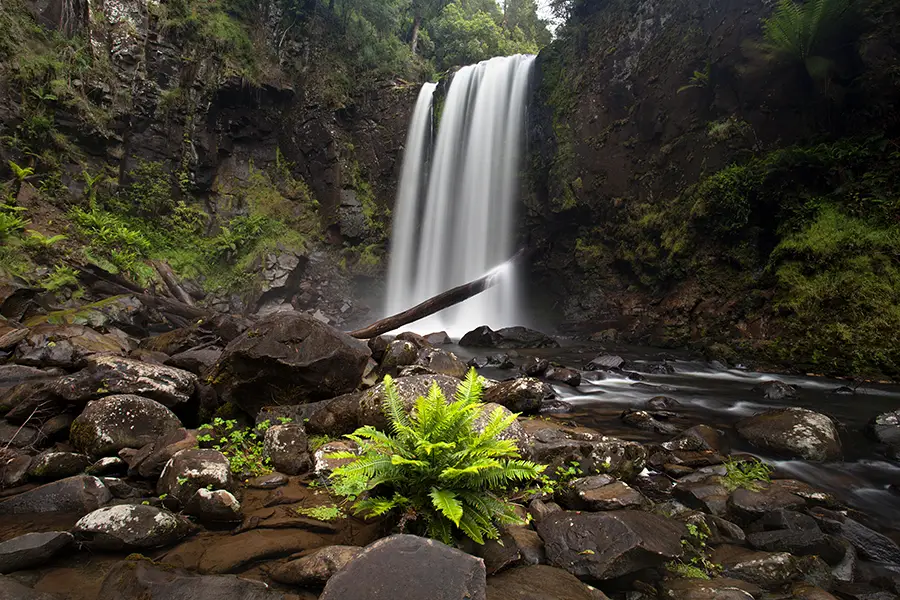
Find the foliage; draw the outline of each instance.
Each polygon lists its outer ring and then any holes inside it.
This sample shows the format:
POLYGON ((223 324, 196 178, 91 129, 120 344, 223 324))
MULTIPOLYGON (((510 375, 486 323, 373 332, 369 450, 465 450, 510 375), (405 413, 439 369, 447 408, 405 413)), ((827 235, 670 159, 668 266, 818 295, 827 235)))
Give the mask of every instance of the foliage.
POLYGON ((51 248, 60 242, 69 238, 63 234, 59 234, 51 236, 44 236, 41 232, 34 230, 27 230, 28 236, 25 241, 27 246, 33 247, 43 251, 51 248))
POLYGON ((88 238, 89 244, 85 251, 85 258, 114 273, 124 273, 142 283, 149 281, 153 276, 153 270, 142 260, 148 257, 151 245, 141 231, 132 228, 124 218, 94 207, 89 210, 73 207, 69 215, 81 233, 88 238))
POLYGON ((711 83, 711 62, 707 60, 704 71, 697 71, 696 69, 690 77, 687 84, 678 88, 677 93, 681 93, 690 89, 706 89, 710 87, 711 83))
POLYGON ((69 266, 57 265, 52 272, 47 275, 39 284, 48 292, 54 292, 67 287, 78 287, 77 271, 69 266))
POLYGON ((303 507, 297 507, 296 512, 301 515, 309 517, 321 521, 329 522, 346 516, 342 509, 335 505, 323 505, 325 506, 303 507))
POLYGON ((390 422, 391 433, 383 433, 370 426, 362 427, 348 437, 360 445, 360 456, 350 452, 332 454, 334 458, 349 459, 349 463, 336 469, 332 475, 335 493, 357 499, 353 507, 356 512, 372 517, 403 510, 405 522, 412 521, 429 536, 449 543, 459 530, 477 543, 500 536, 496 524, 520 523, 512 504, 503 497, 513 483, 537 480, 545 467, 520 459, 514 441, 498 438, 514 422, 516 415, 505 416, 500 408, 491 413, 480 433, 472 426, 482 413, 480 380, 473 368, 459 387, 454 401, 448 403, 437 385, 433 385, 427 396, 418 398, 413 412, 408 415, 389 375, 385 377, 384 411, 390 422))
POLYGON ((18 182, 22 182, 28 177, 34 174, 34 169, 31 167, 22 167, 16 163, 12 161, 8 161, 9 166, 12 171, 15 178, 18 182))
POLYGON ((17 234, 31 222, 20 214, 19 207, 3 204, 0 208, 0 242, 4 242, 13 235, 17 234))
MULTIPOLYGON (((136 168, 127 173, 131 182, 122 190, 121 195, 126 203, 125 210, 130 214, 145 218, 157 218, 171 213, 175 207, 175 202, 173 198, 173 188, 169 171, 162 163, 140 160, 136 168)), ((91 188, 97 183, 92 181, 91 188)))
POLYGON ((232 473, 241 477, 262 475, 271 472, 270 462, 268 458, 264 456, 263 441, 265 433, 271 425, 270 421, 266 420, 252 428, 240 429, 235 420, 227 420, 217 417, 212 422, 199 426, 200 434, 197 439, 201 447, 208 447, 221 452, 228 458, 232 473))
POLYGON ((334 440, 333 438, 327 435, 312 435, 308 437, 308 445, 310 452, 314 452, 326 444, 334 440))
POLYGON ((666 566, 669 571, 680 577, 708 580, 720 573, 722 569, 721 565, 713 564, 709 558, 709 551, 706 543, 710 533, 705 521, 701 519, 696 523, 687 523, 688 536, 680 541, 685 554, 678 560, 670 562, 666 566))
POLYGON ((731 491, 741 488, 747 489, 753 491, 758 490, 761 483, 767 483, 771 481, 771 467, 763 462, 755 460, 736 460, 730 459, 725 462, 726 473, 722 480, 722 485, 731 491))

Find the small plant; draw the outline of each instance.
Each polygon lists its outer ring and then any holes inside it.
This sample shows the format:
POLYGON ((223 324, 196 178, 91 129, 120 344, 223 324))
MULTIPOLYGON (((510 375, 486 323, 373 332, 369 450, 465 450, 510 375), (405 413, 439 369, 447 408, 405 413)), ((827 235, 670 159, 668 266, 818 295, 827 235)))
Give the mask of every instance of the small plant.
POLYGON ((688 534, 681 542, 684 552, 683 556, 679 560, 670 562, 666 566, 669 571, 681 577, 700 579, 710 579, 722 570, 721 566, 711 562, 708 556, 709 552, 706 541, 709 537, 709 529, 705 522, 701 521, 699 525, 692 523, 686 523, 688 534))
POLYGON ((556 472, 557 480, 561 483, 567 483, 584 475, 583 471, 578 461, 571 461, 569 464, 557 467, 556 472))
POLYGON ((722 479, 722 483, 730 492, 740 488, 744 488, 750 490, 755 490, 759 489, 760 485, 771 481, 771 467, 763 462, 755 460, 736 460, 730 459, 725 462, 726 474, 722 479))
POLYGON ((8 164, 13 173, 15 180, 20 183, 24 182, 24 180, 34 174, 34 169, 31 167, 22 167, 16 163, 12 161, 8 161, 8 164))
POLYGON ((296 512, 301 515, 306 516, 321 521, 329 522, 346 516, 346 515, 341 508, 335 505, 322 505, 324 506, 306 507, 297 507, 296 512))
POLYGON ((680 87, 676 92, 679 94, 690 89, 706 89, 710 87, 711 81, 711 62, 707 60, 704 71, 699 71, 695 70, 691 76, 689 77, 688 84, 680 87))
MULTIPOLYGON (((4 210, 0 210, 0 241, 5 242, 8 238, 17 233, 31 222, 20 215, 13 212, 8 212, 4 210)), ((4 209, 8 207, 3 206, 4 209)))
POLYGON ((353 511, 372 517, 401 511, 400 529, 413 522, 429 536, 449 544, 458 531, 480 544, 500 536, 496 525, 522 523, 507 496, 513 483, 537 481, 546 467, 521 460, 514 441, 498 438, 515 421, 516 415, 507 415, 499 408, 490 414, 480 432, 472 426, 482 414, 484 405, 480 402, 482 387, 477 374, 473 368, 459 387, 454 401, 448 403, 437 384, 433 385, 426 396, 417 398, 413 413, 409 415, 389 376, 384 378, 385 394, 383 409, 390 423, 391 434, 384 433, 370 426, 363 427, 347 437, 360 445, 360 455, 349 452, 338 452, 328 456, 351 461, 332 472, 334 492, 355 501, 353 511), (366 493, 365 499, 356 499, 366 493))
POLYGON ((210 447, 223 453, 228 459, 232 473, 239 476, 256 476, 271 473, 269 459, 264 456, 263 441, 265 432, 272 424, 267 420, 260 423, 255 428, 239 429, 235 420, 225 420, 221 418, 215 418, 211 424, 200 425, 201 434, 197 438, 201 447, 210 447))
POLYGON ((29 229, 25 232, 29 235, 25 243, 30 246, 36 248, 45 250, 51 248, 58 243, 67 239, 67 235, 60 234, 52 236, 46 236, 38 231, 29 229))
POLYGON ((326 444, 334 440, 335 439, 327 435, 314 435, 308 437, 308 444, 310 452, 314 452, 326 444))
POLYGON ((78 287, 78 278, 77 280, 78 271, 70 267, 62 265, 56 265, 53 270, 40 284, 47 292, 54 292, 67 287, 78 287))

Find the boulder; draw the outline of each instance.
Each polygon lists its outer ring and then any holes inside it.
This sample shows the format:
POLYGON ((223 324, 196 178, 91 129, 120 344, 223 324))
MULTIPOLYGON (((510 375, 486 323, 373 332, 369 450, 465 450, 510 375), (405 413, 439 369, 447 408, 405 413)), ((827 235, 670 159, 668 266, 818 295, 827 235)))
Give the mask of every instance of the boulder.
POLYGON ((63 600, 61 597, 55 594, 39 592, 22 584, 10 577, 0 575, 0 599, 5 600, 63 600))
POLYGON ((722 432, 710 426, 701 424, 685 430, 675 438, 668 442, 661 444, 666 449, 672 451, 710 451, 728 454, 729 449, 728 445, 722 432))
POLYGON ((553 391, 550 386, 536 378, 524 377, 498 383, 484 391, 482 400, 487 403, 495 403, 503 406, 516 413, 529 414, 536 414, 540 409, 545 399, 553 396, 553 391))
POLYGON ((68 532, 55 531, 43 533, 28 533, 0 543, 0 573, 4 574, 25 569, 41 566, 70 545, 74 537, 68 532))
POLYGON ((379 372, 381 376, 388 375, 396 377, 401 367, 414 364, 418 357, 419 348, 414 343, 405 340, 395 339, 389 343, 381 360, 379 372))
POLYGON ((431 372, 445 375, 459 379, 465 378, 468 369, 465 363, 453 353, 439 348, 424 348, 419 353, 413 364, 425 367, 431 372))
POLYGON ((21 424, 37 419, 43 420, 61 412, 66 408, 63 400, 56 392, 55 387, 56 379, 27 381, 5 389, 0 389, 0 410, 4 415, 6 420, 14 424, 21 424))
POLYGON ((577 387, 581 382, 581 374, 577 371, 570 368, 552 366, 544 373, 544 378, 550 381, 577 387))
POLYGON ((818 555, 828 564, 838 564, 843 558, 845 553, 843 546, 816 528, 815 530, 786 530, 766 531, 748 534, 746 540, 753 549, 771 552, 788 552, 793 555, 798 556, 818 555))
POLYGON ((28 470, 29 477, 47 480, 56 480, 80 474, 92 463, 86 455, 68 452, 54 452, 50 451, 39 454, 33 458, 28 470))
POLYGON ((791 588, 790 592, 792 599, 799 600, 837 600, 837 598, 823 589, 807 583, 801 582, 793 585, 791 588))
MULTIPOLYGON (((42 369, 35 367, 13 364, 0 365, 0 388, 6 388, 16 384, 29 381, 53 379, 66 374, 62 369, 54 368, 42 369)), ((27 329, 20 330, 27 335, 27 329)))
POLYGON ((590 588, 576 577, 564 570, 546 565, 536 565, 515 568, 488 579, 487 586, 487 600, 598 600, 597 591, 590 588))
POLYGON ((41 432, 35 428, 23 425, 17 426, 4 421, 0 421, 0 447, 27 448, 37 445, 41 445, 42 439, 41 432))
POLYGON ((27 478, 27 472, 30 467, 32 457, 20 451, 9 448, 2 453, 2 459, 0 459, 0 489, 17 487, 24 484, 27 478))
POLYGON ((209 486, 215 489, 233 490, 234 486, 229 461, 221 452, 209 449, 189 449, 179 451, 166 463, 157 485, 157 493, 167 495, 167 501, 175 501, 176 505, 184 506, 199 489, 209 486))
POLYGON ((233 402, 251 415, 257 414, 262 407, 269 404, 295 404, 332 398, 352 391, 359 385, 368 362, 370 352, 365 344, 305 314, 294 312, 281 312, 261 320, 229 343, 211 376, 220 398, 225 402, 233 402))
POLYGON ((96 461, 85 469, 86 474, 97 476, 117 476, 127 474, 128 469, 128 465, 125 461, 118 457, 105 457, 96 461))
POLYGON ((829 417, 806 409, 792 407, 769 410, 741 420, 736 425, 738 433, 753 446, 783 455, 818 461, 837 460, 842 454, 840 438, 835 425, 829 417))
POLYGON ((485 600, 485 567, 481 560, 434 540, 408 535, 392 535, 368 546, 355 558, 329 579, 319 600, 395 600, 399 598, 406 600, 485 600))
POLYGON ((721 516, 727 514, 729 495, 728 489, 716 481, 701 481, 697 482, 681 481, 673 489, 673 496, 687 507, 714 515, 721 516))
POLYGON ((322 434, 332 437, 338 437, 355 431, 359 426, 361 392, 348 393, 336 398, 318 403, 308 416, 305 425, 307 432, 315 434, 322 434))
POLYGON ((724 545, 715 549, 710 558, 713 563, 723 565, 723 575, 740 579, 770 589, 784 585, 801 577, 802 573, 796 559, 787 552, 761 552, 735 546, 724 545))
POLYGON ((776 486, 759 484, 755 490, 743 489, 737 489, 731 495, 728 502, 729 510, 740 520, 748 523, 757 519, 772 511, 779 510, 799 510, 805 508, 807 502, 800 497, 776 486))
POLYGON ((273 580, 283 584, 302 586, 323 586, 335 574, 360 555, 363 548, 356 546, 345 546, 337 545, 320 548, 303 557, 275 566, 269 574, 273 580))
POLYGON ((80 451, 94 458, 110 455, 124 448, 141 448, 157 439, 181 428, 180 420, 167 408, 154 400, 134 395, 116 395, 89 402, 86 408, 72 423, 70 431, 70 438, 74 446, 80 451))
POLYGON ((617 481, 609 475, 597 475, 577 479, 571 482, 561 502, 568 508, 574 510, 600 511, 643 508, 649 506, 650 502, 639 492, 621 481, 617 481))
POLYGON ((675 399, 667 396, 656 396, 646 401, 645 406, 648 410, 672 410, 681 408, 682 404, 675 399))
POLYGON ((548 515, 537 524, 537 531, 544 541, 547 558, 550 564, 566 570, 578 577, 599 580, 613 579, 646 568, 657 567, 682 555, 681 537, 686 534, 686 528, 680 522, 647 512, 625 510, 596 513, 559 512, 548 515))
POLYGON ((233 523, 242 521, 241 505, 231 492, 220 489, 211 491, 201 487, 188 501, 184 509, 185 514, 195 517, 202 523, 233 523))
POLYGON ((654 415, 646 411, 629 409, 623 412, 620 417, 623 422, 631 426, 641 430, 650 431, 666 435, 671 435, 679 432, 680 428, 672 424, 661 421, 654 417, 654 415))
POLYGON ((819 525, 826 532, 838 536, 847 540, 859 551, 860 555, 873 561, 878 562, 900 565, 900 546, 893 540, 838 512, 816 507, 811 513, 819 525))
POLYGON ((675 600, 753 600, 762 594, 762 590, 757 586, 742 580, 718 577, 710 580, 690 578, 670 579, 665 580, 660 586, 660 598, 675 600))
POLYGON ((182 370, 190 372, 198 376, 202 376, 217 363, 223 352, 222 348, 214 347, 206 347, 208 348, 191 349, 174 355, 164 361, 164 364, 182 370))
POLYGON ((796 397, 797 391, 795 387, 776 380, 768 380, 760 383, 752 388, 752 391, 759 393, 766 399, 778 401, 796 397))
POLYGON ((449 336, 444 330, 440 332, 436 332, 424 335, 425 340, 429 343, 436 346, 441 345, 448 345, 453 343, 451 338, 449 336))
POLYGON ((806 514, 795 511, 783 509, 776 509, 768 512, 750 526, 747 530, 752 532, 789 530, 794 531, 814 530, 818 532, 819 528, 814 518, 806 514))
POLYGON ((900 460, 900 410, 893 411, 881 414, 872 419, 866 427, 866 431, 869 436, 876 441, 886 446, 891 457, 900 460))
MULTIPOLYGON (((509 427, 498 435, 497 439, 514 441, 520 453, 525 452, 529 446, 529 439, 522 426, 517 420, 514 420, 509 427)), ((482 406, 480 416, 476 418, 472 424, 472 429, 479 433, 483 432, 491 421, 495 412, 498 411, 502 414, 504 418, 512 414, 508 409, 497 404, 487 403, 482 406)))
POLYGON ((623 358, 613 355, 601 355, 588 362, 585 366, 585 370, 594 371, 604 371, 621 369, 625 368, 626 362, 623 358))
POLYGON ((548 515, 563 510, 560 506, 554 502, 545 502, 540 499, 536 498, 529 503, 528 512, 534 522, 537 523, 548 515))
POLYGON ((391 340, 384 336, 378 336, 374 338, 370 338, 367 342, 367 345, 371 353, 371 358, 378 362, 381 361, 391 340))
POLYGON ((198 443, 196 432, 187 430, 180 427, 159 437, 142 447, 127 460, 128 466, 128 473, 133 476, 138 476, 148 479, 157 479, 161 474, 166 463, 179 451, 196 448, 198 443))
POLYGON ((540 332, 523 327, 509 327, 494 331, 486 326, 482 326, 465 334, 459 341, 459 345, 465 347, 482 347, 504 349, 539 348, 552 348, 559 347, 558 341, 540 332))
POLYGON ((538 357, 527 357, 522 367, 522 371, 527 375, 533 377, 538 377, 544 374, 550 367, 550 362, 546 359, 538 357))
POLYGON ((605 473, 626 482, 633 480, 645 467, 647 459, 647 450, 639 443, 606 436, 592 430, 577 428, 569 428, 559 425, 542 421, 527 422, 526 432, 529 436, 529 446, 525 454, 530 460, 548 465, 546 473, 555 473, 556 469, 572 462, 578 462, 584 474, 605 473))
POLYGON ((271 460, 272 467, 277 471, 289 475, 297 475, 307 472, 311 466, 307 436, 303 425, 295 423, 280 425, 274 425, 265 432, 264 443, 264 455, 271 460))
POLYGON ((53 482, 15 495, 0 502, 0 515, 60 512, 83 515, 99 508, 112 499, 112 494, 99 478, 91 476, 80 475, 53 482))
POLYGON ((30 330, 28 336, 19 343, 14 354, 16 362, 25 365, 41 367, 61 367, 67 369, 74 369, 83 365, 87 357, 97 354, 105 354, 126 355, 129 349, 118 337, 98 333, 92 329, 79 325, 39 325, 30 330))
MULTIPOLYGON (((394 380, 395 389, 399 397, 408 411, 412 410, 418 397, 427 395, 433 383, 437 383, 448 401, 454 398, 460 380, 446 375, 418 375, 409 377, 402 377, 394 380)), ((360 425, 371 425, 383 430, 389 425, 382 408, 384 399, 384 384, 381 383, 364 392, 360 400, 359 421, 360 425)))
POLYGON ((81 404, 100 397, 121 394, 137 395, 154 400, 169 407, 188 402, 194 393, 197 383, 197 377, 193 373, 171 367, 142 362, 128 358, 109 355, 98 355, 86 359, 86 367, 77 373, 57 380, 53 391, 70 403, 81 404))
POLYGON ((98 509, 82 517, 71 531, 80 542, 95 550, 120 551, 148 549, 171 545, 191 533, 191 527, 189 523, 175 514, 152 506, 123 504, 98 509))

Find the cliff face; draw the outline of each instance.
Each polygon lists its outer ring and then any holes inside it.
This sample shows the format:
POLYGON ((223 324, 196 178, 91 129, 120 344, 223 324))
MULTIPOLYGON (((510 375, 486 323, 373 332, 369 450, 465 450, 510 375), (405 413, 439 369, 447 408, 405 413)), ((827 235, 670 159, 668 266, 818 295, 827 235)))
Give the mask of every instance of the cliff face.
MULTIPOLYGON (((847 356, 865 342, 854 338, 851 349, 815 338, 814 328, 832 325, 857 329, 858 321, 842 321, 851 310, 840 293, 804 310, 790 304, 802 293, 792 286, 784 268, 797 268, 805 283, 852 267, 835 266, 853 247, 839 242, 833 256, 822 258, 791 237, 807 233, 833 209, 878 231, 890 231, 897 223, 896 141, 900 92, 897 7, 873 1, 828 49, 826 75, 811 71, 807 65, 773 60, 763 47, 762 21, 773 14, 772 2, 612 1, 593 4, 540 57, 529 127, 529 185, 523 236, 535 251, 529 279, 543 317, 585 334, 666 345, 737 346, 747 354, 801 367, 841 371, 895 371, 897 356, 882 360, 872 354, 856 364, 847 356), (881 212, 885 204, 863 202, 852 211, 848 188, 861 185, 855 197, 890 198, 888 214, 881 212), (809 270, 817 261, 829 264, 818 271, 809 270)), ((845 281, 844 297, 859 293, 864 285, 845 281)), ((881 334, 895 335, 899 322, 880 323, 881 334)), ((896 308, 898 298, 893 287, 883 302, 896 308)), ((888 277, 880 265, 872 277, 888 277)))

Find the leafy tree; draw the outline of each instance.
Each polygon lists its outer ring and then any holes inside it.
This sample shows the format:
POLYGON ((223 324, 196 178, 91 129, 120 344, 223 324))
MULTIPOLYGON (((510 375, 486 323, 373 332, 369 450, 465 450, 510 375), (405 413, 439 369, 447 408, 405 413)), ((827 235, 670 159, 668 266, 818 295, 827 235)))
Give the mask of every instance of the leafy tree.
POLYGON ((384 433, 370 426, 362 427, 348 437, 358 443, 362 451, 360 455, 350 452, 336 453, 330 456, 352 461, 332 472, 335 493, 353 498, 366 494, 353 505, 355 512, 375 516, 404 510, 404 520, 420 524, 427 535, 448 543, 459 530, 478 543, 499 537, 498 525, 521 522, 505 495, 512 484, 538 479, 545 467, 520 459, 514 441, 499 438, 517 418, 499 409, 490 414, 482 428, 473 428, 474 422, 483 414, 484 406, 480 401, 482 384, 473 368, 459 387, 454 401, 448 403, 437 385, 433 385, 426 397, 419 397, 411 414, 407 413, 390 377, 385 377, 385 395, 384 410, 391 424, 391 433, 384 433))

